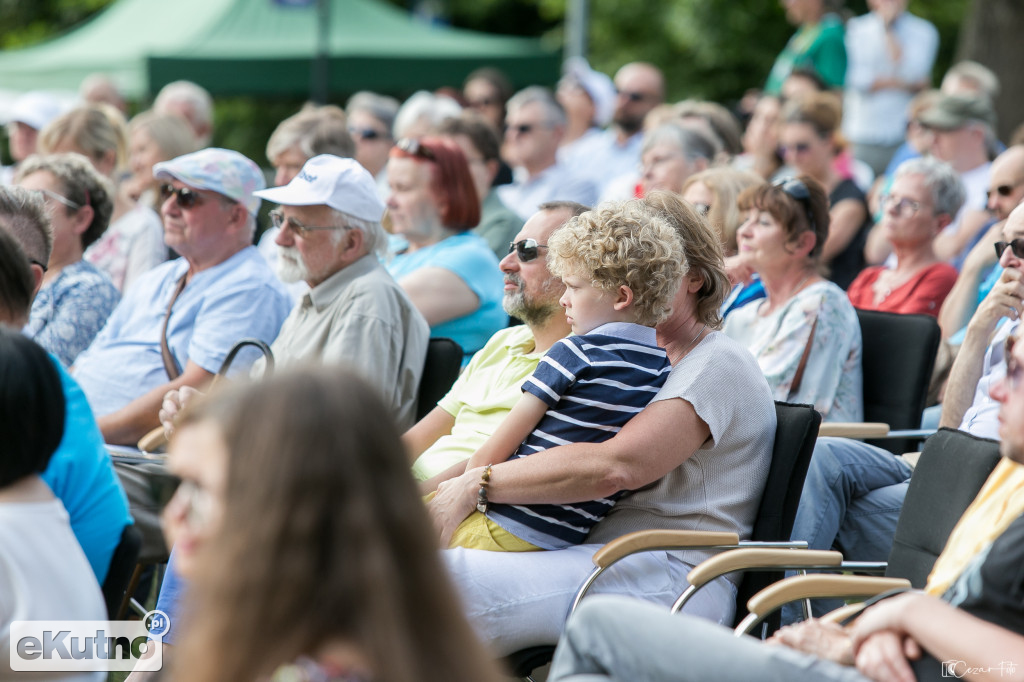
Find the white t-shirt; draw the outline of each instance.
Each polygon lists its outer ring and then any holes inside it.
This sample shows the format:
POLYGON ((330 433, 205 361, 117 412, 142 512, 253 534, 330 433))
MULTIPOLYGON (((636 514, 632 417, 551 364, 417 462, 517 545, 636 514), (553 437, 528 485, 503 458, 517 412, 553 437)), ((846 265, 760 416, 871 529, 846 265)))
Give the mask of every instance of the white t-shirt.
MULTIPOLYGON (((49 501, 0 504, 0 679, 24 678, 24 673, 12 673, 10 669, 10 623, 16 620, 105 620, 107 616, 105 603, 93 572, 83 551, 71 531, 68 514, 58 499, 49 501)), ((97 672, 49 678, 85 682, 101 682, 105 677, 105 673, 97 672)))

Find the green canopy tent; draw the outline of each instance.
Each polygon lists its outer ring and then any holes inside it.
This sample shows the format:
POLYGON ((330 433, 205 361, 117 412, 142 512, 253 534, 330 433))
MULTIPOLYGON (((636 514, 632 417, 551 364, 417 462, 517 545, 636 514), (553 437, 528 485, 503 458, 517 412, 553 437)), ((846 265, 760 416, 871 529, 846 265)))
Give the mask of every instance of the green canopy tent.
MULTIPOLYGON (((129 98, 153 94, 166 83, 180 79, 193 80, 216 94, 304 97, 310 93, 312 68, 317 50, 317 7, 287 7, 269 0, 120 0, 90 21, 62 36, 34 47, 0 53, 0 89, 76 89, 83 78, 94 71, 108 74, 129 98)), ((497 66, 516 84, 553 82, 557 77, 560 58, 557 50, 545 49, 538 40, 501 36, 422 24, 403 11, 380 0, 329 0, 329 92, 341 94, 363 89, 397 93, 460 83, 471 70, 483 65, 497 66)))

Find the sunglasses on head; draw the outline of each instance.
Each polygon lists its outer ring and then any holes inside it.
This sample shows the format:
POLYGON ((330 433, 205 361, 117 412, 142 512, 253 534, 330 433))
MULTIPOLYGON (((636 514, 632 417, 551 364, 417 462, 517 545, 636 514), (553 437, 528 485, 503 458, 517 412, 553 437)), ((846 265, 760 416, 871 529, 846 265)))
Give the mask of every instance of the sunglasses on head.
POLYGON ((164 202, 173 195, 176 199, 177 206, 182 209, 190 209, 203 202, 202 198, 198 192, 187 187, 175 188, 170 183, 165 183, 160 186, 160 196, 161 202, 164 202))
POLYGON ((1018 258, 1024 259, 1024 239, 1017 238, 1009 242, 1001 241, 995 242, 994 246, 998 258, 1001 258, 1004 252, 1008 248, 1010 248, 1013 255, 1018 258))
POLYGON ((803 181, 797 178, 784 178, 773 183, 773 187, 778 188, 793 199, 798 201, 804 206, 805 214, 809 224, 810 231, 816 231, 816 224, 811 210, 809 189, 803 181))
POLYGON ((535 239, 530 238, 510 243, 508 254, 515 252, 519 261, 523 263, 535 260, 539 254, 539 249, 548 248, 546 245, 540 245, 535 239))
POLYGON ((986 198, 991 198, 992 194, 995 193, 1003 197, 1009 197, 1020 183, 1014 184, 1006 184, 997 186, 986 191, 986 198))
POLYGON ((436 162, 436 158, 432 150, 421 143, 420 140, 413 138, 403 138, 396 143, 396 147, 403 152, 412 156, 421 158, 429 161, 436 162))

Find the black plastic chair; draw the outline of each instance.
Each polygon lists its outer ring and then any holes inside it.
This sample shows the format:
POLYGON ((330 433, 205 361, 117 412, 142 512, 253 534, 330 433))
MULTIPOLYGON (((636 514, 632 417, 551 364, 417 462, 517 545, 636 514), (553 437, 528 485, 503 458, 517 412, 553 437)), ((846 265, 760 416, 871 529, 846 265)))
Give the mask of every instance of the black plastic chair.
MULTIPOLYGON (((751 541, 739 543, 700 542, 702 533, 650 531, 631 533, 607 544, 594 556, 597 567, 581 588, 573 604, 573 610, 601 573, 617 561, 637 552, 677 548, 667 542, 673 536, 695 538, 695 543, 687 543, 688 548, 698 546, 724 550, 733 548, 788 544, 803 485, 822 416, 811 406, 776 402, 777 425, 769 471, 752 532, 751 541), (616 544, 624 548, 616 551, 616 544)), ((554 645, 532 647, 515 652, 505 658, 506 665, 515 677, 528 679, 533 670, 549 662, 554 650, 554 645)), ((780 571, 752 572, 745 575, 738 590, 736 623, 745 616, 747 599, 764 587, 780 579, 784 573, 780 571)))
POLYGON ((420 420, 434 408, 439 400, 448 392, 460 373, 464 353, 460 345, 450 338, 438 337, 429 340, 423 371, 418 390, 416 420, 420 420))
MULTIPOLYGON (((857 310, 861 328, 863 352, 862 358, 864 422, 881 422, 889 425, 890 430, 919 429, 941 334, 935 318, 925 315, 907 315, 875 311, 857 310)), ((875 439, 866 441, 896 454, 917 450, 919 446, 915 439, 875 439)))
POLYGON ((102 592, 106 605, 108 616, 111 620, 120 620, 123 616, 126 609, 126 592, 138 559, 142 544, 142 534, 132 523, 123 529, 120 540, 112 556, 106 577, 102 586, 102 592))

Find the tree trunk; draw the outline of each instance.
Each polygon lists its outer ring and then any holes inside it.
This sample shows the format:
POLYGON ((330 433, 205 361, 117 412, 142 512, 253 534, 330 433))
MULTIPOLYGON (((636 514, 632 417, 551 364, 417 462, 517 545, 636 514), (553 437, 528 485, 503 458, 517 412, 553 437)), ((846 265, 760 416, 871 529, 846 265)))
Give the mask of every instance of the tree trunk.
POLYGON ((1001 92, 995 103, 998 120, 998 135, 1003 141, 1008 142, 1013 132, 1024 120, 1024 52, 1021 48, 1021 37, 1024 33, 1024 3, 1019 0, 974 0, 960 33, 956 60, 972 59, 993 70, 1000 80, 1001 92))

